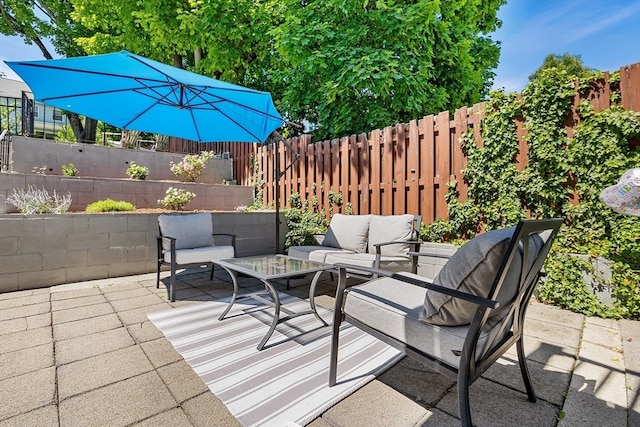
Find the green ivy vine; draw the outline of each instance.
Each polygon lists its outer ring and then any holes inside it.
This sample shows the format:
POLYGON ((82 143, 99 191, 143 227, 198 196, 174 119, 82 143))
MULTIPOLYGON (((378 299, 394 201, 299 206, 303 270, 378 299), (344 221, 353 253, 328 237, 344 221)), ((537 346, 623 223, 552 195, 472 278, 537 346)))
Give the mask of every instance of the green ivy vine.
MULTIPOLYGON (((640 114, 615 106, 597 113, 586 100, 581 102, 573 114, 572 105, 577 85, 572 77, 556 69, 547 69, 518 96, 514 93, 492 92, 486 104, 485 118, 482 123, 482 145, 478 146, 471 131, 461 138, 462 148, 467 157, 467 167, 463 172, 468 188, 468 199, 463 203, 458 201, 455 182, 450 183, 448 195, 449 221, 438 220, 422 229, 421 238, 431 241, 463 241, 474 236, 477 231, 513 225, 524 217, 564 217, 565 223, 545 266, 546 277, 539 285, 537 293, 539 300, 591 316, 640 319, 640 219, 616 213, 599 200, 599 194, 604 188, 614 184, 626 170, 640 166, 640 149, 634 148, 640 140, 640 114), (519 148, 515 123, 517 118, 522 118, 526 127, 529 162, 520 172, 514 162, 519 148), (611 277, 596 271, 594 260, 599 257, 609 260, 611 277), (609 289, 614 299, 613 303, 604 303, 594 295, 594 287, 600 290, 609 289), (571 137, 567 135, 566 127, 573 121, 578 122, 571 137)), ((595 72, 592 77, 579 83, 577 89, 583 93, 604 75, 595 72)), ((620 100, 619 92, 612 89, 612 104, 620 100)), ((615 73, 611 78, 613 89, 620 78, 615 73)))

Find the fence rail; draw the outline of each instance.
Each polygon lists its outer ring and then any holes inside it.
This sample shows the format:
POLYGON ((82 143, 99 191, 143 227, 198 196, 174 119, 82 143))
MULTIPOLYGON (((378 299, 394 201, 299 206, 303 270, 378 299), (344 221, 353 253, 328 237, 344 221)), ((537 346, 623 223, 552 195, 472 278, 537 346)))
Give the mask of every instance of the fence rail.
MULTIPOLYGON (((277 195, 284 206, 292 194, 298 193, 303 201, 315 204, 328 214, 330 204, 328 199, 341 192, 343 204, 333 212, 343 211, 348 202, 356 214, 392 214, 409 213, 421 215, 426 224, 437 218, 447 218, 447 204, 445 198, 448 183, 456 180, 461 202, 467 199, 467 189, 462 172, 466 165, 466 158, 461 149, 460 138, 465 132, 473 132, 477 144, 482 144, 480 128, 484 117, 485 103, 457 109, 450 118, 449 111, 363 134, 313 143, 308 135, 287 140, 300 157, 278 180, 275 165, 276 146, 280 165, 287 165, 294 160, 293 154, 282 144, 261 145, 244 143, 199 143, 171 138, 169 148, 172 152, 195 153, 205 150, 230 153, 234 161, 234 175, 240 184, 251 183, 251 156, 257 160, 261 177, 266 183, 264 189, 264 204, 273 204, 277 195)), ((588 99, 598 112, 611 106, 611 92, 619 86, 621 94, 621 104, 624 108, 640 111, 640 63, 620 68, 620 81, 611 84, 608 73, 584 95, 576 94, 573 105, 575 109, 581 99, 588 99)), ((516 122, 520 144, 519 152, 514 161, 522 170, 527 164, 528 152, 522 118, 516 122)), ((570 137, 579 119, 574 110, 567 122, 567 132, 570 137)))

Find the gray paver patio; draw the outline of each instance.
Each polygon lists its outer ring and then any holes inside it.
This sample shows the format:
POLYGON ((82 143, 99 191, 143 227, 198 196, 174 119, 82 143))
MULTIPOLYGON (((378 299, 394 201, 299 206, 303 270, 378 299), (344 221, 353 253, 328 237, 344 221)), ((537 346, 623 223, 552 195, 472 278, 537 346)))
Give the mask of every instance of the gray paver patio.
MULTIPOLYGON (((164 287, 155 289, 155 274, 141 275, 58 286, 50 288, 0 294, 0 426, 43 425, 75 426, 96 425, 123 426, 239 426, 237 421, 147 318, 148 313, 228 296, 232 289, 226 272, 217 271, 213 282, 209 281, 207 272, 189 270, 178 274, 178 301, 168 304, 164 287)), ((593 319, 533 301, 527 315, 525 346, 533 381, 538 397, 537 403, 527 402, 514 348, 471 386, 471 404, 475 423, 480 426, 635 426, 640 425, 640 352, 636 349, 640 340, 640 322, 593 319)), ((310 427, 396 426, 459 426, 457 393, 454 381, 406 357, 376 379, 337 404, 311 423, 310 427)), ((327 275, 318 287, 317 304, 328 307, 332 306, 334 286, 327 275)), ((241 278, 241 285, 247 290, 256 290, 260 287, 256 280, 241 278)), ((294 287, 288 292, 302 298, 306 297, 307 287, 294 287)))

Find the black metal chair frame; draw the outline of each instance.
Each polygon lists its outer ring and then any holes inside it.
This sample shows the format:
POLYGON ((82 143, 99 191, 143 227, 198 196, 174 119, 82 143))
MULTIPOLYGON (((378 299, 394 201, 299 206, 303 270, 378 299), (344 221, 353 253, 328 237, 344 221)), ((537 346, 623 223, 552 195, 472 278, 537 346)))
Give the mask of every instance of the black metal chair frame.
POLYGON ((458 395, 462 426, 472 426, 469 396, 469 386, 476 380, 513 345, 516 344, 519 364, 529 401, 536 402, 536 397, 527 367, 523 342, 523 331, 527 306, 541 275, 541 271, 552 244, 562 223, 561 219, 521 221, 517 227, 490 291, 486 297, 474 295, 443 287, 415 277, 379 270, 375 273, 379 276, 389 277, 478 304, 476 312, 468 330, 460 356, 459 366, 454 366, 430 354, 425 353, 409 344, 386 335, 351 317, 343 311, 345 294, 350 290, 345 289, 348 265, 339 265, 339 279, 335 302, 329 380, 330 387, 336 384, 337 372, 339 329, 342 321, 346 321, 400 350, 410 357, 414 358, 457 380, 458 395), (523 267, 517 294, 510 303, 500 307, 495 298, 498 294, 521 241, 523 250, 523 267), (493 328, 501 328, 483 355, 477 358, 476 349, 481 332, 491 316, 497 314, 505 313, 503 319, 493 328), (542 232, 549 229, 551 233, 532 264, 525 267, 528 256, 530 235, 542 232))

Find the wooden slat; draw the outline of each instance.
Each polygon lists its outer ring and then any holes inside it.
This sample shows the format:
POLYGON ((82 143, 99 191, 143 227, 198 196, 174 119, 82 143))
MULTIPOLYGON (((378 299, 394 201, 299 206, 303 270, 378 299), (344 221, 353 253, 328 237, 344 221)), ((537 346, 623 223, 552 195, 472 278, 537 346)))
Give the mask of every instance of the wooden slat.
POLYGON ((422 189, 420 199, 420 205, 422 218, 424 223, 428 224, 434 221, 435 217, 435 165, 435 134, 434 130, 435 120, 434 116, 429 115, 419 121, 419 127, 422 138, 420 146, 420 162, 419 177, 422 189))
POLYGON ((359 164, 357 142, 354 134, 348 138, 345 138, 347 146, 349 169, 349 197, 353 210, 353 214, 362 214, 360 207, 359 191, 358 190, 360 176, 359 171, 360 166, 359 164))
POLYGON ((622 106, 626 109, 636 111, 640 111, 640 62, 620 68, 620 86, 622 106))
POLYGON ((370 134, 369 140, 370 142, 370 154, 369 158, 370 172, 370 213, 375 214, 381 214, 381 146, 382 136, 380 130, 373 130, 370 134))
POLYGON ((454 121, 453 132, 451 142, 451 159, 452 169, 451 174, 453 179, 458 183, 457 189, 461 203, 467 199, 467 188, 463 185, 463 176, 462 171, 466 166, 466 158, 462 150, 462 145, 460 140, 462 136, 468 130, 468 116, 470 111, 465 107, 455 110, 454 117, 454 121))
POLYGON ((449 112, 442 112, 436 117, 435 128, 435 147, 436 175, 434 179, 435 189, 435 200, 436 216, 439 218, 448 219, 448 211, 445 197, 450 173, 450 135, 449 112))
POLYGON ((349 146, 349 140, 346 138, 342 138, 340 142, 340 168, 340 191, 343 196, 343 205, 351 201, 351 194, 349 186, 350 182, 350 171, 349 146))
POLYGON ((357 144, 360 155, 359 154, 360 162, 360 176, 358 188, 360 196, 360 200, 359 207, 361 212, 371 213, 370 200, 370 190, 369 186, 371 169, 370 164, 370 151, 369 142, 366 134, 363 133, 358 136, 358 140, 357 144))
POLYGON ((394 189, 394 201, 392 214, 401 214, 406 213, 406 181, 407 177, 406 168, 406 149, 407 145, 406 140, 406 128, 405 124, 398 124, 396 127, 396 140, 394 146, 393 171, 394 189))
POLYGON ((406 203, 406 213, 418 214, 419 206, 419 178, 418 174, 419 168, 419 146, 420 138, 418 124, 416 120, 412 120, 409 124, 409 135, 406 147, 407 156, 406 169, 406 186, 407 190, 406 203))
POLYGON ((393 128, 391 127, 383 128, 381 168, 381 188, 383 192, 381 199, 381 214, 386 215, 391 215, 393 208, 393 157, 394 153, 393 142, 393 128))

